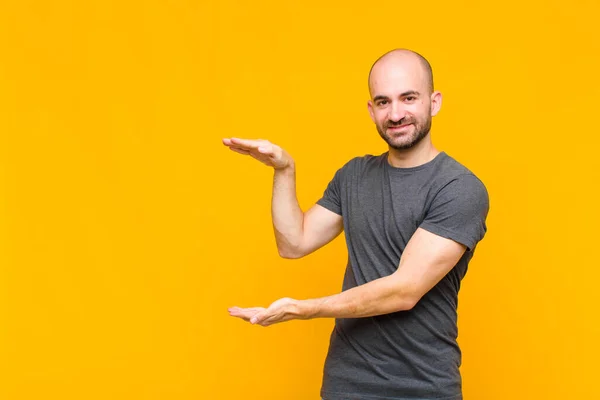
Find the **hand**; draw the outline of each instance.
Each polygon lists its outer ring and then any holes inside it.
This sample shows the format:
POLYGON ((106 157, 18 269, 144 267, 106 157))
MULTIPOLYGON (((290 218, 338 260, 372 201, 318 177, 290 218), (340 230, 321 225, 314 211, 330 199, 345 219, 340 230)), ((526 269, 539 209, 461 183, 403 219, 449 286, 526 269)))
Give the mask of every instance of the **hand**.
POLYGON ((274 302, 267 308, 258 307, 248 308, 232 307, 228 310, 231 316, 237 317, 249 322, 252 324, 257 324, 265 327, 277 323, 288 321, 294 319, 303 319, 307 318, 301 313, 300 301, 289 298, 283 298, 274 302))
POLYGON ((276 169, 282 169, 293 166, 293 160, 289 154, 284 150, 282 148, 263 139, 253 140, 234 138, 223 138, 223 144, 231 150, 244 155, 249 155, 268 166, 270 166, 276 169))

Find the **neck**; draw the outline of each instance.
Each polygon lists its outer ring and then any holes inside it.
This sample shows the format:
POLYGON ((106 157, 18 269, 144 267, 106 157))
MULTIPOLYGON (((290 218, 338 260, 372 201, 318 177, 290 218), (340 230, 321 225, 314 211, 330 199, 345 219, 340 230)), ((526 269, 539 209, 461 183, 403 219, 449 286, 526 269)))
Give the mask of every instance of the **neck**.
POLYGON ((416 167, 426 163, 434 159, 440 152, 440 151, 435 148, 432 143, 429 135, 428 135, 416 145, 411 148, 403 150, 399 150, 389 147, 388 161, 391 166, 398 168, 407 168, 416 167))

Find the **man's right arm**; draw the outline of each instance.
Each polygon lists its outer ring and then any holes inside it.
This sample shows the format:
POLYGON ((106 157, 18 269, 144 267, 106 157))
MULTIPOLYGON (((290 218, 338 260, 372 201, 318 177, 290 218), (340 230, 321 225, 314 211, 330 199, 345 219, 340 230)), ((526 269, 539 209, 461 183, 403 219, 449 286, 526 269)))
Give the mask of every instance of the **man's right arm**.
POLYGON ((311 207, 307 212, 303 212, 298 204, 296 192, 295 169, 293 161, 290 166, 284 169, 276 169, 274 175, 272 202, 272 217, 277 247, 280 255, 285 258, 301 258, 313 252, 331 241, 343 231, 343 224, 341 216, 317 204, 311 207))
POLYGON ((272 200, 272 218, 278 252, 283 258, 300 258, 313 252, 331 241, 343 231, 343 224, 341 216, 317 204, 304 213, 297 202, 295 171, 295 163, 289 154, 280 147, 265 140, 251 140, 232 138, 230 139, 223 139, 223 143, 232 150, 241 154, 249 155, 265 164, 274 168, 274 174, 272 200))

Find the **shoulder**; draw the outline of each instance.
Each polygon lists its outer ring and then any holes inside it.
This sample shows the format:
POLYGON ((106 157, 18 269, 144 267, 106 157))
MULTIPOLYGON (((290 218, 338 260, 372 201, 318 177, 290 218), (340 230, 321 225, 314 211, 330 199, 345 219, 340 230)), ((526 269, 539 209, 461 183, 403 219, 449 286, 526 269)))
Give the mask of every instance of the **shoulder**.
POLYGON ((442 193, 462 198, 470 202, 487 202, 489 197, 487 188, 483 181, 470 169, 449 155, 445 153, 442 159, 437 166, 436 179, 438 182, 438 193, 442 193))
POLYGON ((436 167, 436 176, 442 181, 446 181, 447 184, 452 181, 473 182, 485 187, 483 181, 469 168, 448 154, 444 152, 440 161, 436 167))
POLYGON ((360 156, 356 156, 348 160, 340 169, 340 171, 343 171, 347 174, 360 174, 366 170, 370 170, 380 168, 383 166, 383 162, 386 160, 385 153, 377 155, 367 154, 360 156))

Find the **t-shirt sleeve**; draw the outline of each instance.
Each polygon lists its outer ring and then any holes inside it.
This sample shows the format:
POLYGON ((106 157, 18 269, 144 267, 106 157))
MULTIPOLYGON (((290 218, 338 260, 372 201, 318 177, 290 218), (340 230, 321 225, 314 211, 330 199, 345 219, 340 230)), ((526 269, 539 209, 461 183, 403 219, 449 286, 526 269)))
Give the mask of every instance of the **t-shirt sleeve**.
POLYGON ((486 221, 489 209, 489 198, 487 190, 483 183, 473 174, 464 174, 457 177, 442 188, 435 197, 420 227, 435 234, 455 241, 467 246, 468 250, 473 250, 477 243, 482 240, 487 230, 486 221))
POLYGON ((341 198, 341 188, 345 167, 343 167, 337 170, 333 178, 329 183, 324 192, 322 197, 317 201, 317 204, 339 215, 342 215, 341 198))

